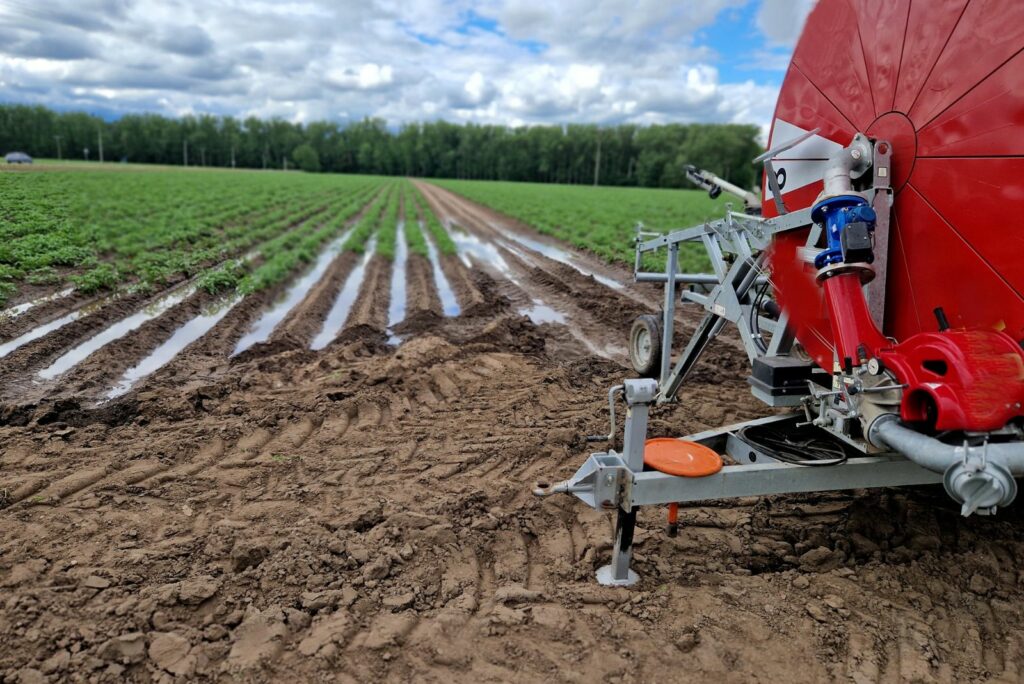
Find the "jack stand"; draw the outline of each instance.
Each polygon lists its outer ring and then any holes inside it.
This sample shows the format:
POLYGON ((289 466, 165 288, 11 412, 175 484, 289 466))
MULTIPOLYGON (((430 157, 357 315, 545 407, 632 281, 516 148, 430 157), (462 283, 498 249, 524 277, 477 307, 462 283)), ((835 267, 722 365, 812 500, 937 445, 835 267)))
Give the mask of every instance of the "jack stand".
POLYGON ((597 569, 596 576, 598 583, 605 586, 630 586, 639 581, 639 575, 629 568, 630 562, 635 525, 638 508, 634 506, 628 513, 619 507, 617 516, 615 540, 613 547, 612 563, 597 569))
MULTIPOLYGON (((641 473, 643 469, 649 409, 657 394, 657 383, 652 379, 631 379, 624 382, 624 393, 627 407, 624 431, 622 459, 631 473, 641 473)), ((638 508, 630 506, 620 496, 611 563, 598 569, 596 576, 599 583, 606 586, 631 586, 639 580, 639 575, 629 568, 631 557, 636 518, 638 508)))

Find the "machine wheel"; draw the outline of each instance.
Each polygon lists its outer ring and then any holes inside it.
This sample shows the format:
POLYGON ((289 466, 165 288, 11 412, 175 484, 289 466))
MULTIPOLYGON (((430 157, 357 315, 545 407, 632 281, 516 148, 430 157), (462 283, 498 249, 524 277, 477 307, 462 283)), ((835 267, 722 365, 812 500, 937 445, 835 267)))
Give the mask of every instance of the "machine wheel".
POLYGON ((660 316, 646 314, 636 317, 630 332, 628 350, 631 362, 635 371, 642 377, 656 378, 659 374, 662 349, 662 322, 660 316))

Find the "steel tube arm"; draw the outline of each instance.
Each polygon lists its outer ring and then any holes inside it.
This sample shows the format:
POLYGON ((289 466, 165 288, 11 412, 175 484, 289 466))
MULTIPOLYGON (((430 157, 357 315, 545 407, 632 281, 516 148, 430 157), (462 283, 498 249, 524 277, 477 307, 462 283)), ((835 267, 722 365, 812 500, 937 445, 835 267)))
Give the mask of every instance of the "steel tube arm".
POLYGON ((880 442, 902 454, 919 465, 935 472, 943 473, 951 466, 961 462, 968 456, 975 455, 980 457, 983 453, 986 461, 1001 464, 1015 477, 1024 477, 1024 443, 1016 442, 1004 443, 973 447, 956 446, 947 444, 902 425, 894 415, 887 415, 879 418, 871 427, 870 434, 872 441, 880 442))

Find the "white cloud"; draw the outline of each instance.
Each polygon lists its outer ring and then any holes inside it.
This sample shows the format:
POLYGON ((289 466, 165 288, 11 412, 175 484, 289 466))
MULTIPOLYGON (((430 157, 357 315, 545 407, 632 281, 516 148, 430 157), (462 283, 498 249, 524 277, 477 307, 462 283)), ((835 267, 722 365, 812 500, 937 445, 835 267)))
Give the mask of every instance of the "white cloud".
POLYGON ((464 85, 464 89, 472 102, 477 103, 481 102, 484 97, 486 86, 486 82, 483 74, 479 71, 474 71, 464 85))
POLYGON ((808 14, 818 0, 763 0, 757 15, 757 26, 772 43, 790 46, 795 44, 808 14))
POLYGON ((567 70, 564 77, 559 84, 559 89, 565 94, 572 96, 583 91, 595 89, 599 85, 602 71, 602 67, 598 65, 571 64, 567 70))
POLYGON ((389 65, 380 65, 373 63, 367 63, 354 67, 346 67, 330 69, 326 74, 327 80, 334 84, 343 88, 356 88, 365 90, 383 87, 391 83, 393 79, 393 68, 389 65))
MULTIPOLYGON (((435 118, 516 125, 536 123, 714 121, 768 123, 777 91, 775 83, 723 77, 716 52, 699 37, 717 20, 753 10, 747 0, 565 0, 543 4, 530 0, 376 0, 342 3, 325 0, 214 0, 168 3, 157 0, 78 0, 72 7, 56 0, 35 0, 31 3, 0 3, 0 99, 108 111, 204 112, 281 117, 299 121, 380 116, 392 124, 435 118)), ((755 18, 769 45, 751 47, 751 58, 771 45, 792 42, 812 0, 763 0, 755 18)))

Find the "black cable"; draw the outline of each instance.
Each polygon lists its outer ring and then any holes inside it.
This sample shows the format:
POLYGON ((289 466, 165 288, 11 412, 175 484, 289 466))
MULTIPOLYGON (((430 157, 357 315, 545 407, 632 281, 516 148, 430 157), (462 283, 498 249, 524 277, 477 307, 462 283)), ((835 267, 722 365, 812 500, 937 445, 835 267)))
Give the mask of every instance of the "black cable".
POLYGON ((799 431, 771 430, 763 426, 748 426, 741 429, 736 435, 748 445, 760 450, 773 459, 790 464, 819 467, 840 465, 846 462, 848 458, 846 451, 834 441, 820 436, 803 434, 799 431), (758 433, 764 434, 751 435, 752 430, 756 427, 758 433))
POLYGON ((760 330, 759 319, 761 306, 769 287, 770 283, 767 279, 756 292, 750 315, 749 325, 755 343, 762 353, 766 352, 768 347, 761 335, 760 330))

